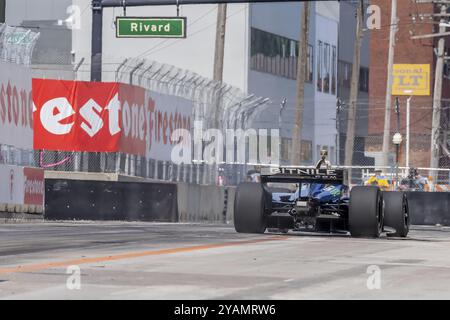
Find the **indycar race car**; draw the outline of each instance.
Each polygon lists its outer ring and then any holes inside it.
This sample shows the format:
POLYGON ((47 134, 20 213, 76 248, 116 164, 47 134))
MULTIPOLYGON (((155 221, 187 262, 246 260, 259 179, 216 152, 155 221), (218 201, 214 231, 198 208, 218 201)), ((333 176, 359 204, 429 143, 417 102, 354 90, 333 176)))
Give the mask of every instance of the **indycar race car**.
POLYGON ((348 187, 344 185, 344 171, 339 169, 320 169, 285 167, 262 168, 261 175, 261 183, 249 182, 241 183, 237 188, 234 207, 234 223, 236 231, 242 233, 264 233, 266 229, 325 232, 330 233, 349 233, 355 237, 378 237, 385 231, 389 236, 406 237, 409 231, 410 222, 408 204, 406 194, 402 192, 384 192, 377 186, 355 186, 348 193, 348 187), (295 185, 294 190, 281 192, 273 187, 274 184, 295 185))

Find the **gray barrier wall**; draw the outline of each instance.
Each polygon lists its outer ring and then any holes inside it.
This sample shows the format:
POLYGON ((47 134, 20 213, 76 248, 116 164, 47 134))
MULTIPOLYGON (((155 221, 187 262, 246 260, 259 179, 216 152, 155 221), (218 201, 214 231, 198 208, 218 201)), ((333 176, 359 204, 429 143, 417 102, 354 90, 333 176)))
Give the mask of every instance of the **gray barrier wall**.
MULTIPOLYGON (((183 183, 174 184, 151 182, 92 181, 63 179, 46 179, 45 210, 45 219, 54 220, 114 220, 137 221, 198 222, 213 222, 227 223, 232 222, 233 218, 234 201, 236 188, 232 187, 227 187, 192 185, 183 183)), ((434 225, 438 224, 450 226, 450 193, 414 192, 408 192, 411 223, 418 225, 434 225)))
POLYGON ((232 222, 235 191, 234 187, 224 187, 193 185, 181 183, 177 184, 150 182, 106 181, 92 180, 61 179, 47 178, 45 185, 45 212, 44 219, 49 220, 112 220, 135 221, 200 222, 232 222))
POLYGON ((411 219, 411 223, 417 225, 435 225, 439 224, 441 225, 450 226, 450 192, 407 192, 408 199, 411 219))
POLYGON ((155 221, 178 222, 177 197, 177 188, 176 184, 160 183, 144 183, 109 181, 94 181, 59 179, 46 179, 45 200, 45 210, 44 219, 49 220, 109 220, 132 221, 155 221))
POLYGON ((235 191, 234 187, 203 186, 199 185, 192 185, 182 183, 178 185, 177 197, 178 195, 178 204, 179 222, 228 222, 232 220, 234 201, 235 191))

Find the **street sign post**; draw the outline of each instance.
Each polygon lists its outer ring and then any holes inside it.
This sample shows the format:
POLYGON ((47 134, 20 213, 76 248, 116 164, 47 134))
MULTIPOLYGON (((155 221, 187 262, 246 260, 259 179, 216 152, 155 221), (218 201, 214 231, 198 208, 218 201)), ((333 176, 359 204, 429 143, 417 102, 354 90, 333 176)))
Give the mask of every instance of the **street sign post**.
POLYGON ((186 17, 116 17, 116 37, 119 38, 186 38, 186 17))

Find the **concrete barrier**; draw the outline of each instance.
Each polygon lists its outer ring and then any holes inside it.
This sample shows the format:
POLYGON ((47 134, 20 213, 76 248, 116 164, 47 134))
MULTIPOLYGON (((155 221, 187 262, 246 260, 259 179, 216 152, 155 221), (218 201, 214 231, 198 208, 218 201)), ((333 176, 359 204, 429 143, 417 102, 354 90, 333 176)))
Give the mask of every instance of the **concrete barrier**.
POLYGON ((39 168, 32 168, 9 165, 0 165, 0 212, 14 214, 43 213, 44 197, 44 171, 39 168))
POLYGON ((182 222, 228 222, 232 220, 235 189, 234 187, 225 187, 211 186, 193 185, 181 183, 178 186, 177 194, 179 221, 182 222))
MULTIPOLYGON (((125 220, 187 222, 229 222, 233 221, 234 203, 236 188, 232 187, 204 186, 181 183, 177 184, 160 183, 152 181, 138 182, 107 181, 59 179, 46 179, 46 219, 56 220, 73 219, 102 220, 125 220)), ((450 193, 424 192, 408 192, 411 220, 412 224, 429 225, 450 225, 450 193)), ((42 213, 42 206, 24 205, 19 206, 13 205, 0 204, 0 211, 15 212, 42 213)))
POLYGON ((177 188, 175 184, 159 183, 144 183, 109 181, 94 181, 59 179, 46 179, 45 196, 45 212, 44 216, 46 220, 108 220, 131 221, 155 221, 178 222, 177 205, 177 188))
POLYGON ((422 225, 435 225, 439 224, 441 225, 450 226, 450 192, 407 192, 409 204, 411 220, 411 224, 422 225))

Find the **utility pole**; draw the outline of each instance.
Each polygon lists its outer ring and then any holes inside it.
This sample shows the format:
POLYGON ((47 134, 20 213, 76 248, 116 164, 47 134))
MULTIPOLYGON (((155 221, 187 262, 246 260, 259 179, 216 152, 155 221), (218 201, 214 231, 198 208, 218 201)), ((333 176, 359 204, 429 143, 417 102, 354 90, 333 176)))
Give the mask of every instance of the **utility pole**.
POLYGON ((393 70, 395 47, 395 40, 397 29, 398 31, 397 25, 398 21, 397 16, 397 0, 391 0, 391 23, 390 28, 389 51, 388 55, 387 78, 386 96, 385 111, 385 115, 383 136, 382 153, 383 166, 388 167, 388 158, 390 147, 390 133, 391 111, 391 96, 393 81, 393 70))
MULTIPOLYGON (((432 131, 431 134, 431 153, 430 168, 439 168, 440 146, 440 123, 441 119, 442 87, 445 53, 445 37, 441 37, 438 42, 437 55, 435 74, 433 105, 432 131)), ((443 17, 440 21, 439 33, 445 33, 446 29, 445 24, 445 20, 443 17)), ((441 4, 441 14, 446 14, 447 10, 447 4, 441 4)), ((430 175, 436 182, 436 171, 431 171, 430 175)))
POLYGON ((5 15, 6 9, 6 0, 0 0, 0 23, 5 23, 6 13, 5 15))
MULTIPOLYGON (((213 79, 221 83, 223 82, 224 57, 225 43, 226 27, 227 5, 226 3, 218 4, 215 46, 213 73, 213 79)), ((215 105, 214 116, 214 124, 215 128, 221 128, 221 114, 222 96, 223 95, 219 94, 215 105)))
POLYGON ((301 137, 303 113, 304 107, 304 90, 306 71, 307 55, 309 35, 310 4, 309 2, 303 2, 300 39, 298 56, 297 61, 297 72, 296 95, 296 104, 295 121, 292 136, 292 154, 291 165, 301 165, 301 145, 302 137, 301 137))
POLYGON ((225 44, 226 24, 227 8, 227 4, 223 3, 218 5, 217 21, 216 32, 215 46, 214 65, 213 79, 222 83, 223 79, 224 55, 225 44))
MULTIPOLYGON (((360 0, 357 9, 357 14, 356 33, 354 47, 351 85, 349 103, 349 107, 347 117, 347 130, 345 148, 345 158, 344 162, 345 166, 352 166, 355 134, 356 120, 357 103, 359 87, 360 69, 360 62, 361 58, 360 56, 363 33, 363 14, 364 5, 363 0, 360 0)), ((351 184, 352 174, 352 170, 348 168, 346 180, 349 186, 351 184)))

